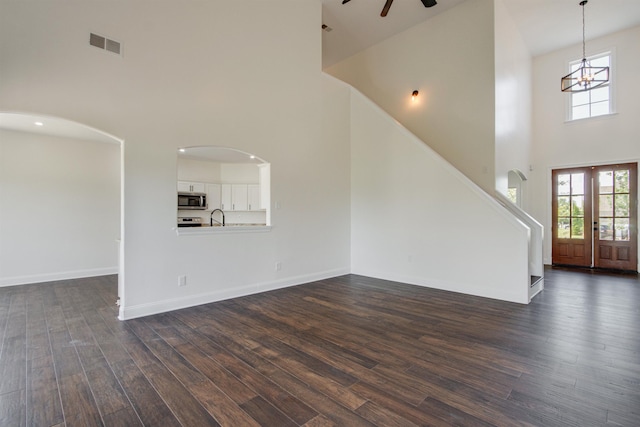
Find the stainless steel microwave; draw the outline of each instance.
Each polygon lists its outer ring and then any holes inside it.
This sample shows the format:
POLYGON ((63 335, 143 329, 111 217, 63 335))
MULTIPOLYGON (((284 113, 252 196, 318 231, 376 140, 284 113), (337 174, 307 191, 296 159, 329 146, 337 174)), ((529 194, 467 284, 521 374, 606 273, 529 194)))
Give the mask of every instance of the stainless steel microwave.
POLYGON ((198 193, 178 192, 177 201, 178 199, 178 209, 181 210, 189 209, 190 210, 207 210, 207 197, 205 193, 198 193))

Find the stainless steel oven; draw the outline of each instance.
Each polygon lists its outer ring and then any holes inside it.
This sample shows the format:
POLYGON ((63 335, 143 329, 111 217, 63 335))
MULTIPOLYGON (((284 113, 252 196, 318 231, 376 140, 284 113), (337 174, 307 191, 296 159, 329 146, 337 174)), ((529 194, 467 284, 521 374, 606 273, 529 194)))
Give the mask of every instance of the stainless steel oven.
POLYGON ((177 226, 180 227, 199 227, 203 225, 202 220, 202 218, 198 217, 178 217, 177 226))

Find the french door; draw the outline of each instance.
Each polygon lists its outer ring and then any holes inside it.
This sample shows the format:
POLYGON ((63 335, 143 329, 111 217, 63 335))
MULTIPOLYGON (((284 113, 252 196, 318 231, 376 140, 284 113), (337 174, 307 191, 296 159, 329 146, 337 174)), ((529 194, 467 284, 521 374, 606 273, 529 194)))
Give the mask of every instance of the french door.
POLYGON ((637 232, 638 228, 637 207, 637 163, 552 170, 553 189, 552 194, 552 260, 553 264, 637 271, 637 232))

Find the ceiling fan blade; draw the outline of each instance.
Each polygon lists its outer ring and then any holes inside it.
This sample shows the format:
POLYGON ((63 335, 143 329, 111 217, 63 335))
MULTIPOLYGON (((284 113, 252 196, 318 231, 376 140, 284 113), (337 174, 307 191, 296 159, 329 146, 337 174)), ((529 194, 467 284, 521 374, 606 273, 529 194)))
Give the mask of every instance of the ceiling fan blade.
POLYGON ((394 0, 386 0, 386 2, 383 8, 381 13, 381 17, 386 17, 389 10, 393 1, 394 0))
POLYGON ((435 6, 437 3, 437 1, 435 0, 421 0, 424 6, 428 8, 431 7, 435 6))

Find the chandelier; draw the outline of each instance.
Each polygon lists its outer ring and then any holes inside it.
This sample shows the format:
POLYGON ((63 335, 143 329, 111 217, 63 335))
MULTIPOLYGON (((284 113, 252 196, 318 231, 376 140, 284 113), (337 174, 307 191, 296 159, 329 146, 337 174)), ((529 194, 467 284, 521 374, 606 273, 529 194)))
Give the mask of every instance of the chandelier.
POLYGON ((592 67, 590 63, 586 58, 585 29, 585 20, 584 7, 588 2, 588 0, 582 0, 579 4, 582 8, 582 35, 583 57, 579 67, 574 71, 561 78, 561 88, 562 92, 579 92, 588 91, 606 84, 609 80, 609 67, 592 67))

